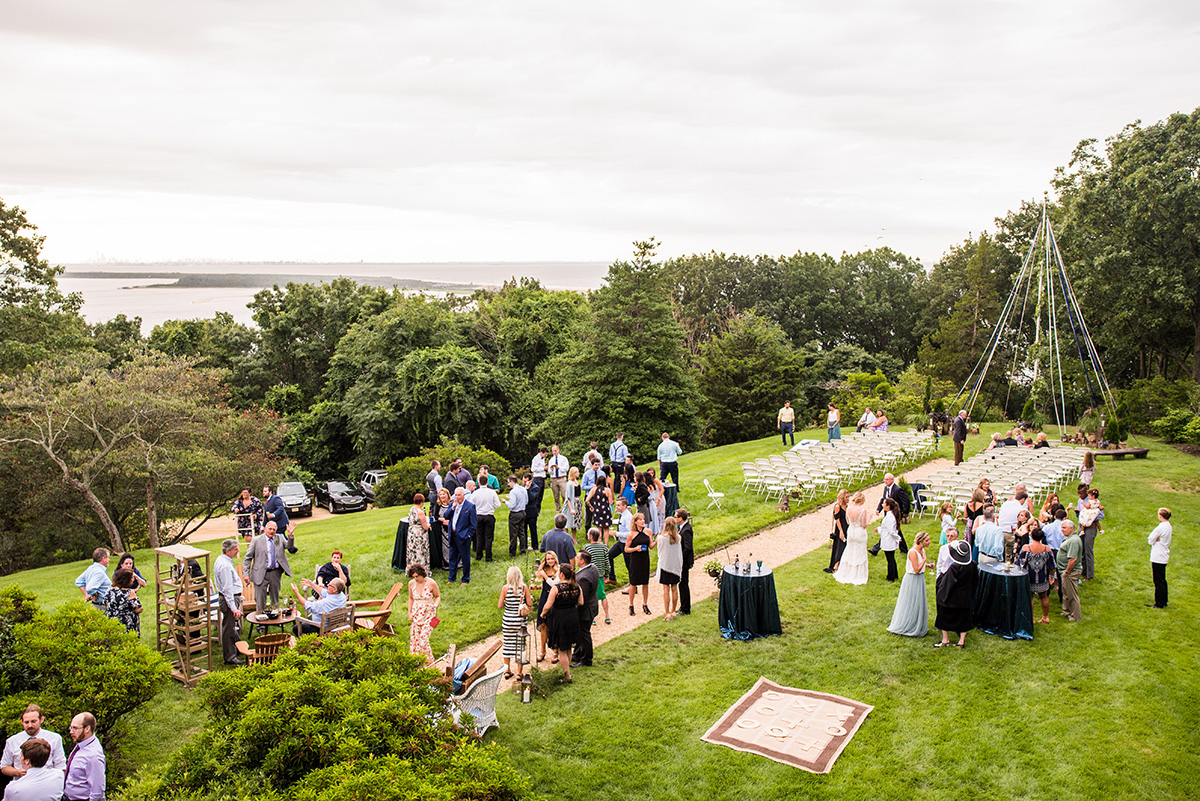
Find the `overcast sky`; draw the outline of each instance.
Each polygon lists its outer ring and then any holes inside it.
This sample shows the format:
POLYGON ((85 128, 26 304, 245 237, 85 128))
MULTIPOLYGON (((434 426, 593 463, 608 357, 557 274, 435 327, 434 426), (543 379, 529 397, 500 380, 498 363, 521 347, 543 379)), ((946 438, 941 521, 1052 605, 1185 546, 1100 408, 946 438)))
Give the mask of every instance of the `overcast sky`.
POLYGON ((186 259, 423 261, 478 260, 611 260, 628 256, 632 239, 659 237, 664 256, 713 250, 744 253, 843 252, 887 244, 931 264, 951 245, 1041 192, 1081 138, 1110 136, 1135 119, 1150 122, 1200 106, 1200 7, 1190 2, 709 2, 463 2, 226 0, 4 0, 0 6, 0 198, 24 207, 47 239, 46 254, 52 261, 186 259))

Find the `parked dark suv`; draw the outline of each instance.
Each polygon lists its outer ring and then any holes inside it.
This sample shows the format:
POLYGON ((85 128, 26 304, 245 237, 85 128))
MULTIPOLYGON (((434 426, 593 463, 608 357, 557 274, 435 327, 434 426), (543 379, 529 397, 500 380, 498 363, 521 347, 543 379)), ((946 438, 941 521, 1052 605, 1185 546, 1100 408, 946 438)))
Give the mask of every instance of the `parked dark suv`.
POLYGON ((371 503, 375 503, 375 489, 378 483, 382 481, 387 475, 387 471, 382 469, 366 470, 360 478, 359 485, 363 494, 371 503))
POLYGON ((278 486, 277 493, 285 505, 290 516, 312 516, 313 505, 308 491, 302 482, 294 481, 282 483, 278 486))
POLYGON ((331 513, 354 511, 360 511, 366 509, 367 501, 355 482, 347 480, 332 480, 327 482, 320 482, 316 484, 315 497, 317 504, 327 507, 331 513))

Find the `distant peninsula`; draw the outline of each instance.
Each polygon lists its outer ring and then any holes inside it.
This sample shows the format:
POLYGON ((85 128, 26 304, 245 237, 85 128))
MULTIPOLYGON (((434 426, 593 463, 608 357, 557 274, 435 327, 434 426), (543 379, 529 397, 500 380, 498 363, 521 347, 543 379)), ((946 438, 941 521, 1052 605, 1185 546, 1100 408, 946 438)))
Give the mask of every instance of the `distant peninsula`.
POLYGON ((263 288, 290 283, 325 283, 340 277, 348 278, 362 285, 416 291, 469 293, 484 287, 475 284, 440 282, 385 276, 322 275, 304 274, 290 275, 273 273, 177 272, 138 271, 117 272, 109 271, 84 271, 70 270, 66 274, 73 278, 141 280, 156 279, 164 283, 142 284, 136 288, 263 288))

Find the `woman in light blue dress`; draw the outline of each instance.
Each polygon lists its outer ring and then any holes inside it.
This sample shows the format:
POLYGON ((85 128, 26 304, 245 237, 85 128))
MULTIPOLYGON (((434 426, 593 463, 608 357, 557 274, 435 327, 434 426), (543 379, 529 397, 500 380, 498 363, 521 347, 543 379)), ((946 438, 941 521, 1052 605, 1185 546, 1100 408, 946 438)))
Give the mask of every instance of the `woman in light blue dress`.
POLYGON ((926 532, 919 532, 913 547, 909 552, 906 563, 906 569, 898 596, 893 616, 888 631, 899 635, 913 637, 924 637, 928 632, 928 614, 925 581, 926 550, 930 542, 930 537, 926 532))
POLYGON ((840 413, 833 402, 828 403, 829 412, 827 418, 827 424, 828 442, 833 443, 833 440, 841 440, 840 417, 840 413))

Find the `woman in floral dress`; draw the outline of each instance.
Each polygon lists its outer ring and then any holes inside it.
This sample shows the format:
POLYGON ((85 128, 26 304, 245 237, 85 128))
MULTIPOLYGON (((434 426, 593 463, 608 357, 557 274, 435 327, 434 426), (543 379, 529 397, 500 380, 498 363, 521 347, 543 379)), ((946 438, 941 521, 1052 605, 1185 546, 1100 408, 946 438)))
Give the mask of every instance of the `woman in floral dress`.
POLYGON ((425 497, 418 492, 414 497, 407 519, 409 525, 407 538, 406 565, 418 564, 423 565, 430 565, 429 531, 430 523, 423 507, 425 497))
POLYGON ((436 581, 428 577, 428 572, 423 564, 409 564, 406 574, 411 580, 408 586, 409 601, 408 610, 408 618, 410 622, 410 653, 425 655, 428 664, 434 662, 430 641, 430 637, 440 600, 440 592, 436 581))

